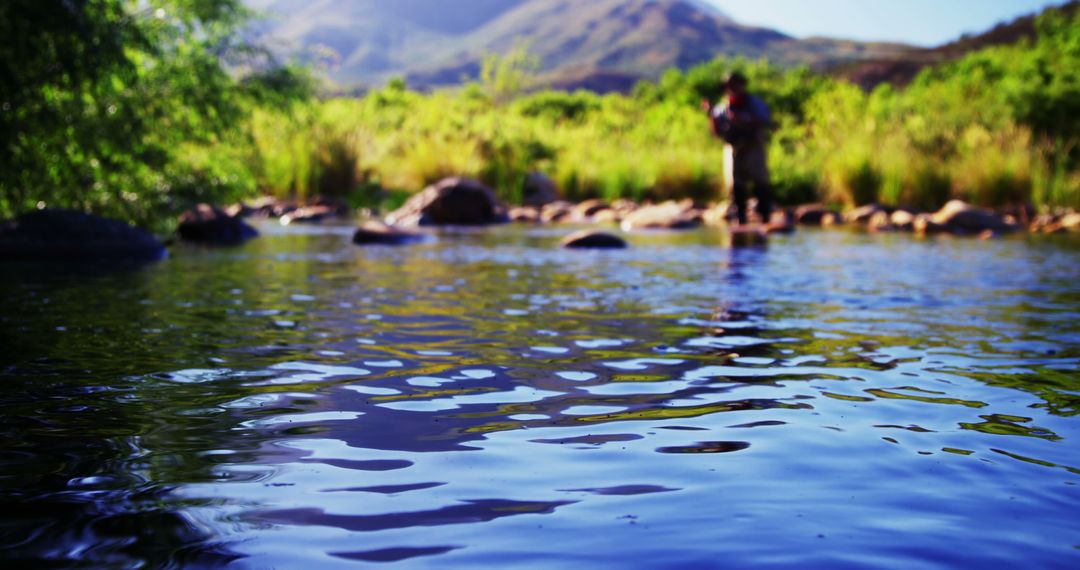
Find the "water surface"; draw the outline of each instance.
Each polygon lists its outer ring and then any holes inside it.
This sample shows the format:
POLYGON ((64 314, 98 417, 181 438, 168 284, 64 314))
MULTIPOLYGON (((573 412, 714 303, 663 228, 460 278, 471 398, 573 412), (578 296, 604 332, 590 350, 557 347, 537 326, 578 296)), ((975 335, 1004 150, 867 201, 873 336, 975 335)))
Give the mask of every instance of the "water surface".
POLYGON ((554 246, 566 229, 509 227, 442 234, 436 241, 409 248, 355 248, 348 227, 264 228, 264 236, 239 249, 212 250, 178 245, 165 262, 137 269, 3 267, 0 286, 0 560, 40 566, 140 567, 334 568, 370 564, 409 567, 709 567, 952 568, 1021 563, 1028 567, 1076 567, 1080 562, 1080 244, 1067 238, 1016 238, 987 242, 809 231, 773 239, 768 248, 730 249, 717 231, 631 235, 632 249, 614 252, 560 251, 554 246))

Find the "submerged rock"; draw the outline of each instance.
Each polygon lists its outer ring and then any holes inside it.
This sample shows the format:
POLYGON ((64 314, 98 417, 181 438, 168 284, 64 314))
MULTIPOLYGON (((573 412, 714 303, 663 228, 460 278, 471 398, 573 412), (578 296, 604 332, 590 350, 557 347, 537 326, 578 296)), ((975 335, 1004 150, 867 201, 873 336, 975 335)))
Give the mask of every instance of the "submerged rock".
POLYGON ((354 233, 353 242, 358 245, 404 245, 424 241, 427 237, 421 233, 405 230, 375 221, 369 221, 361 225, 354 233))
POLYGON ((47 209, 23 214, 14 220, 0 224, 0 261, 74 261, 90 259, 106 259, 122 261, 157 261, 166 255, 165 246, 148 232, 119 221, 71 210, 47 209))
POLYGON ((386 220, 392 225, 409 226, 436 226, 449 225, 474 226, 504 223, 509 221, 504 208, 500 204, 492 190, 477 181, 463 178, 447 178, 429 187, 411 198, 399 209, 389 215, 386 220))
POLYGON ((206 204, 200 204, 194 208, 184 212, 180 217, 177 232, 178 237, 184 241, 212 245, 236 245, 258 236, 258 232, 239 218, 228 215, 225 211, 206 204))
POLYGON ((573 249, 621 249, 629 247, 625 240, 618 236, 610 233, 596 230, 583 230, 570 235, 563 239, 560 243, 561 247, 573 249))

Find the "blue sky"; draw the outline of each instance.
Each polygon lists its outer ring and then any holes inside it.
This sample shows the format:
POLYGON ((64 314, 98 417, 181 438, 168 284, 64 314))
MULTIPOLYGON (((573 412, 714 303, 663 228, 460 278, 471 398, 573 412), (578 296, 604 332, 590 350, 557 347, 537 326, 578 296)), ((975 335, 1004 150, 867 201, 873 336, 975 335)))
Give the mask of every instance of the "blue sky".
POLYGON ((864 40, 897 41, 927 46, 948 42, 966 32, 980 32, 993 27, 996 23, 1041 10, 1046 6, 1063 4, 1064 0, 708 0, 740 23, 770 27, 798 37, 817 35, 864 40))

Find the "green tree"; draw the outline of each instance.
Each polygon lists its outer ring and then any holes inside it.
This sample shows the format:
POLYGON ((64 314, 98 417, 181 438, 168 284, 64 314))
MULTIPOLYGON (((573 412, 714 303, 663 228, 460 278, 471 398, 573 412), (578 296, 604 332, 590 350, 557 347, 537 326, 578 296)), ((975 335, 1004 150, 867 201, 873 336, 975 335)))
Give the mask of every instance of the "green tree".
POLYGON ((240 0, 8 0, 0 6, 0 106, 0 215, 9 216, 32 207, 73 207, 151 225, 197 200, 229 198, 254 188, 242 159, 244 108, 270 92, 284 92, 303 83, 288 69, 276 68, 265 54, 239 41, 237 31, 250 15, 240 0))

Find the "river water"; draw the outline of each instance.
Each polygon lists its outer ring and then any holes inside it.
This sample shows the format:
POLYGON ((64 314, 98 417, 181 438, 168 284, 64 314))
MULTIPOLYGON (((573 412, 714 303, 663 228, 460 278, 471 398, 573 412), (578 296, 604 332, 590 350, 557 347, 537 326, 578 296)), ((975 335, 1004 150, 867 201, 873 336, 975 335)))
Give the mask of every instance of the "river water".
POLYGON ((267 225, 261 238, 234 250, 174 246, 169 259, 151 266, 123 269, 4 266, 0 289, 0 562, 46 567, 139 567, 334 568, 370 564, 394 567, 649 568, 829 567, 834 568, 1079 567, 1080 549, 1080 245, 1075 239, 1018 237, 986 242, 821 230, 774 238, 767 248, 731 249, 717 231, 633 235, 625 252, 563 251, 554 246, 566 229, 512 227, 445 233, 429 243, 403 248, 356 248, 346 226, 282 229, 267 225))

